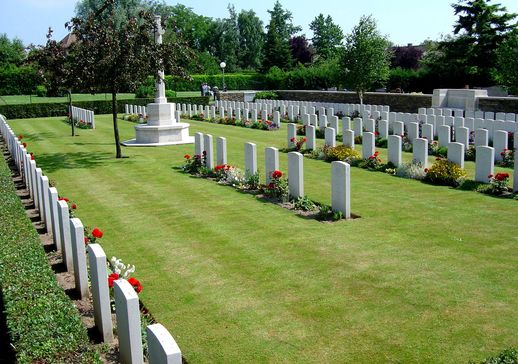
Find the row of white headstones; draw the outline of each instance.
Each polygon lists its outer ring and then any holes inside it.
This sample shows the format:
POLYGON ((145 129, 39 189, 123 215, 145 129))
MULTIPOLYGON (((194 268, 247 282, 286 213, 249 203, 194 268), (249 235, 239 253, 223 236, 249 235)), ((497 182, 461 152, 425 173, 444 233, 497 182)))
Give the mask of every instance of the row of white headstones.
POLYGON ((147 111, 146 106, 136 105, 129 104, 125 104, 125 109, 124 114, 127 115, 142 115, 142 116, 144 119, 147 115, 147 111))
MULTIPOLYGON (((332 173, 331 193, 332 207, 333 211, 340 211, 346 219, 351 217, 350 199, 350 165, 344 162, 336 161, 331 164, 332 173)), ((210 169, 214 169, 216 165, 225 165, 228 163, 227 158, 227 145, 225 137, 216 137, 216 164, 214 164, 214 149, 213 136, 209 134, 204 134, 199 132, 195 134, 195 154, 201 156, 205 151, 205 166, 210 169)), ((292 198, 296 199, 304 196, 304 186, 303 155, 298 152, 288 152, 288 178, 289 194, 292 198)), ((265 154, 265 179, 267 184, 271 182, 272 174, 275 170, 279 170, 279 150, 274 147, 267 147, 264 152, 265 154)), ((248 142, 244 144, 245 170, 245 175, 253 175, 258 172, 257 155, 257 147, 255 143, 248 142)))
MULTIPOLYGON (((82 299, 90 295, 88 284, 88 267, 91 279, 91 292, 94 308, 95 325, 106 343, 113 340, 113 328, 108 280, 107 258, 100 244, 88 244, 88 263, 85 249, 84 234, 84 226, 79 218, 70 218, 67 202, 58 199, 58 189, 49 186, 49 179, 37 165, 3 117, 0 114, 0 132, 31 196, 45 226, 46 231, 51 235, 57 250, 61 255, 68 271, 74 273, 75 287, 82 299)), ((133 287, 124 278, 114 282, 114 291, 120 358, 123 363, 143 363, 143 356, 139 299, 133 287)), ((181 352, 174 339, 164 326, 160 324, 147 325, 149 363, 154 364, 171 363, 182 364, 181 352)))
MULTIPOLYGON (((494 175, 495 150, 504 150, 503 146, 507 147, 507 132, 499 131, 493 145, 499 144, 501 149, 487 146, 487 129, 478 129, 475 134, 476 148, 476 168, 475 181, 489 183, 489 175, 494 175)), ((448 147, 447 159, 464 169, 465 149, 465 144, 458 142, 449 142, 450 126, 440 126, 440 143, 448 147)), ((394 122, 394 135, 388 135, 388 161, 398 167, 402 162, 402 137, 404 126, 403 122, 394 122)), ((429 141, 434 139, 416 137, 412 139, 413 145, 413 161, 421 164, 424 168, 428 168, 428 159, 429 141)), ((362 158, 367 159, 375 154, 375 142, 376 136, 374 132, 364 132, 360 131, 358 135, 362 135, 362 158)), ((344 118, 343 146, 355 149, 355 131, 350 129, 350 118, 344 118)), ((316 148, 316 127, 312 125, 305 125, 306 148, 312 150, 316 148)), ((289 149, 295 147, 297 125, 292 123, 288 123, 287 143, 289 149)), ((325 127, 325 146, 336 147, 336 130, 331 127, 325 127)), ((516 155, 518 148, 518 138, 514 138, 515 159, 514 166, 514 191, 518 191, 518 159, 516 155)), ((388 129, 388 122, 382 120, 378 122, 388 129)), ((428 124, 424 126, 433 127, 428 124)))
POLYGON ((70 112, 72 120, 76 122, 83 122, 89 125, 94 129, 95 129, 95 122, 94 111, 81 108, 73 106, 70 107, 70 112))
MULTIPOLYGON (((490 130, 483 128, 478 128, 471 130, 461 120, 453 126, 441 124, 441 120, 427 118, 425 122, 410 122, 379 120, 369 119, 342 117, 342 127, 341 129, 338 116, 330 116, 329 118, 325 115, 320 116, 318 121, 314 118, 305 115, 303 118, 303 124, 307 126, 317 126, 322 132, 327 128, 334 129, 335 135, 340 135, 340 128, 343 132, 344 144, 351 144, 355 135, 361 135, 365 131, 367 132, 378 133, 381 138, 387 139, 390 134, 397 135, 407 135, 413 145, 415 139, 422 138, 426 139, 430 142, 437 139, 440 146, 448 147, 452 141, 460 143, 467 149, 471 145, 470 140, 470 132, 474 133, 473 145, 476 147, 489 145, 491 139, 495 151, 495 161, 499 161, 502 159, 501 152, 509 148, 508 141, 509 133, 518 131, 518 123, 508 122, 513 124, 505 130, 498 129, 501 125, 497 125, 498 121, 493 125, 492 138, 490 138, 490 130), (354 132, 352 135, 350 131, 354 132)), ((308 144, 308 149, 314 149, 314 137, 310 128, 310 134, 306 136, 309 139, 308 144)))

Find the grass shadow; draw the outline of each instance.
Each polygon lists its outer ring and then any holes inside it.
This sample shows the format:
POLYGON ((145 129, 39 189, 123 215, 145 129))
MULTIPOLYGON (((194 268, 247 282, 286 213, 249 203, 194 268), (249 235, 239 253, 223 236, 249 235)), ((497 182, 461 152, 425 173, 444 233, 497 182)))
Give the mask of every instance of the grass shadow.
POLYGON ((37 156, 38 165, 47 172, 50 173, 63 169, 85 169, 94 168, 106 164, 111 160, 115 159, 112 153, 92 152, 74 152, 72 153, 65 153, 43 154, 37 156))

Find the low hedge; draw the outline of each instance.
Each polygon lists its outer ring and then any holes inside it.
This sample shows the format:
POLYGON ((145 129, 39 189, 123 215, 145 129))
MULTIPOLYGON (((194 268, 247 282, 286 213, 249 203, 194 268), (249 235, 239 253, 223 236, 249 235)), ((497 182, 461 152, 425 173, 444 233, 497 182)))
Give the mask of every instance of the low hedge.
POLYGON ((87 333, 76 308, 58 284, 53 272, 48 263, 38 235, 27 215, 17 195, 10 176, 10 172, 4 159, 0 157, 0 239, 0 285, 4 302, 7 327, 11 341, 14 346, 18 363, 39 362, 45 363, 64 362, 99 362, 99 356, 89 343, 87 333))
MULTIPOLYGON (((40 117, 63 116, 67 115, 68 103, 36 103, 32 104, 0 105, 0 114, 2 114, 8 119, 36 118, 40 117)), ((74 106, 94 111, 95 114, 110 114, 112 111, 112 105, 111 100, 98 100, 94 101, 80 101, 72 103, 74 106)), ((179 103, 188 103, 202 105, 209 105, 209 97, 178 97, 176 98, 168 98, 168 102, 179 103)), ((154 101, 153 99, 143 98, 141 99, 127 99, 117 100, 118 110, 119 113, 124 112, 124 104, 140 105, 144 106, 154 101)))

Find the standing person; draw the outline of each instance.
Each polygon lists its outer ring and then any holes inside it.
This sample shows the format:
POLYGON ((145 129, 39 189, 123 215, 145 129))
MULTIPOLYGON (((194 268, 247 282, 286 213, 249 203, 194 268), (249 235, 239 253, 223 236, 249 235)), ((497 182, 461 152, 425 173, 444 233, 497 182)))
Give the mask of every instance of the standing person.
POLYGON ((206 96, 204 95, 205 91, 204 83, 202 83, 201 85, 200 83, 200 88, 201 96, 206 96))

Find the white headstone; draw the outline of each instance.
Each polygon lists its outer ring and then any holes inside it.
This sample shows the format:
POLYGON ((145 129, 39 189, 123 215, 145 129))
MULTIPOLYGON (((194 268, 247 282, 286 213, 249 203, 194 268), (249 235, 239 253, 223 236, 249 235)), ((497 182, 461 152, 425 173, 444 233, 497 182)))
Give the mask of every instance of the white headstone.
POLYGON ((434 124, 423 124, 422 127, 422 137, 426 139, 430 142, 434 140, 433 125, 434 124))
POLYGON ((173 337, 163 325, 159 324, 153 324, 148 326, 147 327, 147 332, 148 350, 149 364, 182 364, 182 356, 181 351, 173 337))
POLYGON ((43 206, 41 210, 43 216, 43 220, 45 224, 45 227, 48 233, 52 234, 51 212, 50 210, 49 191, 48 193, 49 185, 49 181, 47 176, 43 176, 41 177, 42 185, 42 189, 41 187, 42 194, 42 198, 43 206))
POLYGON ((480 182, 489 183, 489 175, 492 175, 494 172, 494 156, 495 152, 494 148, 486 146, 477 146, 476 149, 476 168, 475 181, 480 182))
POLYGON ((303 167, 303 155, 298 152, 288 152, 288 175, 289 193, 291 197, 295 198, 304 197, 304 190, 303 167))
POLYGON ((378 121, 378 132, 380 137, 384 139, 387 139, 389 134, 388 133, 388 120, 383 119, 378 121))
POLYGON ((444 125, 442 125, 438 127, 438 137, 439 145, 442 146, 446 147, 449 145, 450 141, 450 126, 444 125))
POLYGON ((57 206, 58 200, 58 192, 56 188, 52 187, 48 188, 48 197, 49 201, 52 230, 53 243, 55 244, 57 251, 61 251, 61 236, 59 227, 58 204, 57 206))
POLYGON ((58 201, 58 207, 59 229, 60 234, 62 257, 63 261, 66 265, 68 273, 73 271, 73 259, 72 244, 70 230, 69 212, 68 205, 65 201, 61 200, 62 201, 58 201))
POLYGON ((448 160, 456 164, 462 168, 464 168, 464 163, 465 149, 464 144, 457 142, 453 142, 448 145, 448 151, 447 156, 448 160))
POLYGON ((195 154, 201 156, 203 152, 204 148, 204 137, 203 133, 199 132, 198 132, 194 134, 195 140, 195 154))
POLYGON ((73 261, 75 284, 76 291, 80 294, 81 299, 88 297, 89 293, 88 286, 88 276, 86 259, 84 235, 84 227, 81 221, 77 218, 72 218, 70 221, 70 228, 72 248, 73 261))
POLYGON ((224 137, 217 137, 216 140, 217 153, 216 164, 218 165, 222 165, 227 164, 227 149, 226 138, 224 137))
POLYGON ((423 138, 417 138, 414 140, 413 147, 413 160, 416 162, 420 163, 424 168, 428 167, 428 140, 423 138))
POLYGON ((363 132, 362 145, 362 157, 363 159, 367 159, 375 154, 375 137, 374 133, 369 132, 365 132, 364 134, 363 132))
POLYGON ((397 135, 402 136, 404 135, 404 123, 400 121, 397 121, 393 122, 393 135, 397 135))
POLYGON ((465 148, 469 148, 469 129, 465 127, 459 127, 455 129, 455 138, 456 142, 463 144, 465 148))
POLYGON ((288 148, 292 148, 295 147, 296 143, 295 141, 296 139, 296 124, 292 123, 289 123, 287 129, 287 142, 288 148))
POLYGON ((494 135, 493 146, 495 150, 495 160, 500 162, 503 158, 502 153, 506 150, 508 149, 508 134, 506 131, 500 130, 495 130, 494 135))
POLYGON ((344 130, 343 135, 343 140, 342 138, 343 145, 349 148, 354 149, 355 149, 355 143, 354 138, 355 140, 355 134, 353 130, 347 129, 348 130, 344 130))
POLYGON ((375 120, 373 119, 364 119, 363 122, 364 129, 368 132, 370 132, 374 133, 375 131, 375 120))
POLYGON ((204 151, 206 154, 206 159, 205 166, 210 169, 214 169, 214 163, 213 142, 213 136, 209 134, 204 134, 203 137, 204 141, 203 142, 204 151))
POLYGON ((113 339, 113 326, 111 318, 111 312, 110 295, 107 278, 108 276, 107 263, 107 259, 104 251, 100 244, 88 244, 88 255, 90 270, 92 298, 94 309, 94 316, 95 324, 105 343, 110 343, 113 339))
POLYGON ((401 136, 397 135, 390 135, 388 138, 388 162, 392 163, 396 167, 400 165, 402 160, 402 140, 401 136))
POLYGON ((342 212, 345 218, 350 218, 351 214, 350 207, 350 165, 344 162, 340 161, 333 161, 331 165, 332 165, 332 207, 333 211, 338 211, 342 212))
POLYGON ((350 117, 343 117, 342 120, 342 129, 343 131, 348 130, 352 130, 351 125, 351 121, 350 117))
POLYGON ((476 147, 483 146, 488 146, 488 131, 485 129, 476 129, 475 132, 475 145, 476 147))
POLYGON ((325 145, 329 147, 335 147, 336 145, 336 132, 334 128, 326 127, 325 130, 325 145))
POLYGON ((354 121, 354 129, 355 135, 362 135, 363 131, 363 123, 361 118, 355 118, 354 121))
POLYGON ((408 134, 408 138, 409 138, 411 143, 413 144, 414 140, 418 138, 419 138, 419 124, 415 122, 409 122, 407 126, 408 134))
POLYGON ((266 148, 265 149, 265 176, 266 184, 269 184, 271 181, 271 175, 273 171, 278 170, 279 170, 279 152, 277 148, 272 147, 268 147, 266 148))
POLYGON ((311 125, 308 125, 304 128, 306 128, 306 140, 307 138, 306 144, 306 148, 310 150, 314 150, 316 147, 316 130, 315 126, 311 125))
POLYGON ((117 322, 117 333, 119 341, 119 351, 121 363, 128 364, 143 364, 143 355, 142 342, 140 313, 138 296, 133 287, 125 279, 119 279, 114 282, 114 291, 117 322))
POLYGON ((244 144, 245 162, 245 172, 247 176, 255 175, 257 172, 257 153, 256 144, 248 142, 244 144))

